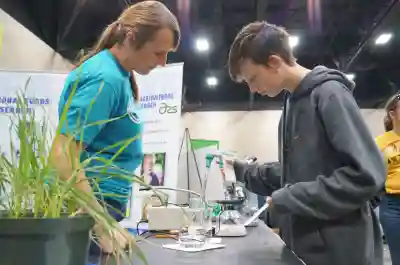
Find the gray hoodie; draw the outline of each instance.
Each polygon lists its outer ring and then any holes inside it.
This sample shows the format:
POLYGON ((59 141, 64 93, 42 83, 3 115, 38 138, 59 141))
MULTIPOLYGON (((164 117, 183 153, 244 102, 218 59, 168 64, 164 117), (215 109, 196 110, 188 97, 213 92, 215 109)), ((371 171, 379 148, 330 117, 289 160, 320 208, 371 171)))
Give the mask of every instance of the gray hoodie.
POLYGON ((369 202, 383 189, 386 176, 386 170, 383 158, 374 141, 364 121, 360 111, 351 93, 355 84, 338 71, 319 66, 311 71, 302 81, 293 94, 287 94, 285 105, 279 128, 280 163, 271 163, 260 166, 246 166, 240 163, 235 163, 237 178, 245 183, 248 189, 261 195, 271 195, 273 204, 270 211, 273 216, 277 217, 283 240, 307 265, 382 265, 382 243, 379 224, 369 202))

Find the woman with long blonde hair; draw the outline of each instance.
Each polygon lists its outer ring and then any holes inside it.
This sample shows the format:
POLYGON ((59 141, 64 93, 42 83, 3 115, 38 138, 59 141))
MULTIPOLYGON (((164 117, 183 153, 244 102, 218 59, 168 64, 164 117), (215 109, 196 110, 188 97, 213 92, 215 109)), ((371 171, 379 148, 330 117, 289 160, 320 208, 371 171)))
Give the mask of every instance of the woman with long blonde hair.
MULTIPOLYGON (((105 29, 98 42, 92 50, 80 60, 76 67, 68 76, 60 99, 59 108, 60 116, 64 110, 69 98, 71 98, 65 124, 61 124, 61 136, 56 138, 53 145, 52 157, 61 176, 66 179, 70 178, 72 174, 82 161, 95 155, 100 158, 92 161, 80 175, 77 181, 76 187, 81 190, 90 193, 100 194, 95 204, 102 204, 104 200, 108 206, 109 212, 118 222, 123 219, 132 181, 115 177, 117 168, 124 172, 134 172, 141 163, 143 155, 142 151, 139 94, 133 71, 145 75, 158 66, 165 66, 168 53, 177 49, 180 38, 180 29, 176 18, 162 3, 155 1, 144 1, 128 7, 118 18, 105 29), (111 166, 105 172, 98 172, 87 169, 104 166, 104 161, 109 161, 112 157, 116 157, 111 166), (119 154, 120 146, 111 146, 130 139, 139 135, 137 140, 133 141, 119 154), (111 121, 105 123, 98 121, 111 121)), ((112 252, 114 248, 105 237, 100 226, 96 226, 94 231, 100 239, 100 246, 104 252, 112 252)), ((92 246, 90 254, 99 254, 100 250, 92 246)), ((124 245, 128 242, 121 238, 120 244, 124 245)))
POLYGON ((393 265, 400 265, 400 93, 391 97, 388 101, 385 108, 386 114, 384 121, 385 133, 377 137, 376 142, 386 158, 388 171, 385 187, 385 194, 382 196, 379 207, 379 217, 389 248, 393 265))

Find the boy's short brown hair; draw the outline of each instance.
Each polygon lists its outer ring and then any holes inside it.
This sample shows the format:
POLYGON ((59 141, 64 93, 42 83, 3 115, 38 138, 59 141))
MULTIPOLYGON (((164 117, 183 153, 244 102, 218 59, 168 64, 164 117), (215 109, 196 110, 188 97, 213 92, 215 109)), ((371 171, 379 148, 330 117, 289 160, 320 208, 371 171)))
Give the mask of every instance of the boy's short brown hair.
POLYGON ((237 35, 230 49, 228 61, 229 72, 232 80, 239 82, 241 81, 240 72, 240 68, 241 62, 245 59, 250 59, 257 64, 268 65, 268 58, 272 55, 276 55, 282 58, 285 63, 292 65, 295 63, 295 59, 293 55, 292 50, 289 44, 289 35, 284 28, 262 21, 260 22, 253 22, 242 28, 242 29, 237 35))

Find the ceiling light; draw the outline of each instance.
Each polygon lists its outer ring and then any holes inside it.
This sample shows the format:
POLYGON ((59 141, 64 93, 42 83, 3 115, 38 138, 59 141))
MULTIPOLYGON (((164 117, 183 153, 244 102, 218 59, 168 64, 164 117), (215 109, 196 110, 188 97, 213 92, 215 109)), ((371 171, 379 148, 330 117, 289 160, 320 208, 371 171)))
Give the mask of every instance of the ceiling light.
POLYGON ((289 36, 289 46, 292 48, 296 47, 299 43, 299 37, 295 36, 289 36))
POLYGON ((197 39, 195 44, 196 50, 200 52, 204 52, 208 51, 210 47, 209 48, 209 43, 207 39, 203 38, 198 38, 200 39, 197 39))
POLYGON ((218 79, 216 77, 212 76, 210 78, 209 76, 206 80, 207 85, 211 87, 216 87, 214 86, 218 85, 218 79))
POLYGON ((355 74, 351 73, 347 74, 346 73, 346 77, 350 80, 354 80, 355 78, 355 74))
POLYGON ((375 44, 378 45, 384 45, 388 43, 391 39, 394 36, 390 33, 384 33, 380 35, 375 39, 375 44))

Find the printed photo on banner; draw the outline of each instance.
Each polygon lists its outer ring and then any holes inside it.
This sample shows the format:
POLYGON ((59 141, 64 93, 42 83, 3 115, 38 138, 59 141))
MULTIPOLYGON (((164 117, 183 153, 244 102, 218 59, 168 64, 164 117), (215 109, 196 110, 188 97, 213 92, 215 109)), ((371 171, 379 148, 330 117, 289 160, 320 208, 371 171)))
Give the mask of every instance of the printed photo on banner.
POLYGON ((154 153, 144 154, 141 169, 141 174, 144 178, 145 183, 152 186, 164 186, 165 178, 165 162, 166 154, 167 153, 164 152, 160 153, 154 153))

